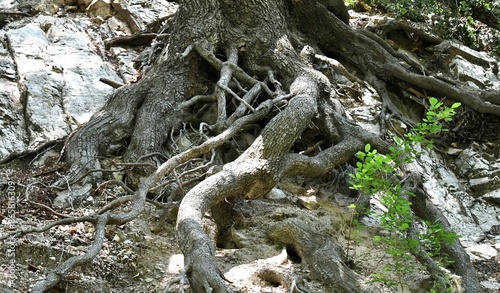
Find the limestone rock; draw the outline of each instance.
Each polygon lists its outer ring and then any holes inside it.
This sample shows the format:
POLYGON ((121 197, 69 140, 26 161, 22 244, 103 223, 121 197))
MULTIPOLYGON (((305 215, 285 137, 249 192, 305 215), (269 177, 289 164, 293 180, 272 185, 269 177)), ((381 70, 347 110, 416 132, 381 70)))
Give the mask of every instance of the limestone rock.
POLYGON ((298 202, 307 209, 309 210, 313 210, 319 208, 320 204, 318 202, 316 198, 316 196, 299 196, 298 198, 298 202))
POLYGON ((482 198, 498 205, 500 205, 500 189, 497 189, 497 190, 487 193, 482 196, 482 198))
MULTIPOLYGON (((9 54, 8 49, 4 44, 6 42, 0 42, 0 128, 0 159, 5 157, 14 152, 20 152, 26 149, 28 142, 28 135, 25 129, 23 113, 23 106, 20 100, 20 95, 18 86, 14 79, 17 77, 15 70, 14 62, 9 54)), ((5 41, 5 34, 0 34, 0 39, 5 41)))
POLYGON ((115 72, 113 66, 105 59, 98 46, 100 40, 92 38, 92 23, 85 19, 64 19, 47 16, 39 16, 28 23, 4 33, 13 56, 7 56, 5 47, 0 52, 4 56, 2 64, 5 72, 9 72, 9 65, 14 59, 17 66, 17 72, 12 73, 19 79, 19 85, 6 78, 0 80, 0 85, 8 90, 1 94, 9 116, 14 116, 16 122, 10 126, 16 129, 0 133, 0 141, 4 142, 0 147, 0 154, 4 157, 6 153, 19 151, 28 145, 31 149, 46 141, 62 138, 88 119, 102 106, 113 89, 98 81, 101 76, 116 80, 121 80, 115 72), (15 137, 10 132, 18 133, 15 137), (11 142, 17 142, 16 146, 11 142))
POLYGON ((455 162, 456 166, 459 168, 460 174, 466 176, 471 177, 475 177, 485 171, 489 169, 489 162, 481 157, 481 154, 471 148, 469 148, 462 151, 455 162))
POLYGON ((286 198, 286 193, 280 189, 278 188, 272 188, 265 197, 269 199, 281 199, 286 198))
POLYGON ((500 283, 491 281, 483 281, 479 284, 485 289, 485 293, 489 293, 498 292, 500 291, 500 283))
POLYGON ((481 259, 486 259, 484 260, 495 258, 498 254, 497 250, 495 248, 488 244, 481 244, 479 245, 473 246, 466 249, 468 252, 476 256, 481 259))
POLYGON ((438 45, 434 47, 435 51, 443 53, 447 53, 454 56, 460 56, 476 64, 485 66, 489 66, 494 65, 497 61, 486 53, 484 52, 480 52, 476 51, 458 43, 449 40, 445 40, 438 45))
POLYGON ((107 19, 115 14, 115 12, 111 5, 111 1, 109 0, 93 0, 87 7, 87 11, 88 15, 92 18, 99 18, 103 20, 107 19))

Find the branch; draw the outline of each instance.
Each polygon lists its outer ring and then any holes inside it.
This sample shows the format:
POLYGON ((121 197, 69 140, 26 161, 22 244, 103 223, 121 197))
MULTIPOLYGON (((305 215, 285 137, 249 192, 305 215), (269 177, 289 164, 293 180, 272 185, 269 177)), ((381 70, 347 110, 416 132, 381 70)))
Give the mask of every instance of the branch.
POLYGON ((4 240, 8 238, 14 237, 18 238, 28 234, 35 233, 39 233, 44 232, 56 226, 65 225, 81 222, 87 222, 94 223, 97 221, 95 215, 90 215, 88 216, 74 217, 58 220, 41 227, 37 227, 26 229, 20 231, 16 231, 0 237, 0 240, 4 240))
POLYGON ((36 154, 37 155, 44 152, 47 148, 54 146, 65 141, 66 140, 66 136, 64 137, 56 140, 52 140, 44 143, 34 149, 27 150, 20 152, 15 152, 11 153, 6 157, 0 160, 0 165, 7 163, 17 158, 20 158, 36 154))
POLYGON ((478 97, 485 96, 492 100, 496 100, 500 99, 500 93, 485 92, 484 94, 481 92, 473 94, 467 90, 452 86, 447 83, 433 77, 424 76, 410 72, 404 69, 400 65, 392 64, 385 64, 384 67, 389 74, 398 79, 421 88, 437 92, 447 96, 460 102, 472 109, 481 113, 488 113, 500 116, 500 105, 493 104, 486 102, 478 97))
POLYGON ((110 79, 105 77, 103 77, 98 80, 104 83, 116 89, 121 87, 125 85, 124 84, 110 79))
POLYGON ((58 216, 65 218, 69 218, 73 217, 73 216, 65 214, 60 213, 45 205, 40 203, 34 202, 30 200, 27 200, 28 203, 41 207, 58 216))
POLYGON ((85 254, 78 256, 74 256, 66 260, 63 264, 53 271, 43 280, 36 283, 31 292, 34 293, 42 293, 56 285, 73 267, 82 265, 91 261, 96 257, 103 245, 105 237, 105 229, 107 221, 107 215, 102 215, 97 218, 94 224, 95 230, 95 239, 93 243, 90 247, 85 254))

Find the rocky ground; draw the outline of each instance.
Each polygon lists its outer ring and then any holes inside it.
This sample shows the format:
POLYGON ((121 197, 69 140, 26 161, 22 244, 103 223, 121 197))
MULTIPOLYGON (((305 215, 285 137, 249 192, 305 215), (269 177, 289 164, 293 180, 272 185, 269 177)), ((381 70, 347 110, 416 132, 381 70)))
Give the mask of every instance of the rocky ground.
MULTIPOLYGON (((142 74, 138 67, 147 61, 150 46, 138 46, 126 38, 127 45, 111 46, 110 40, 139 33, 160 17, 166 19, 175 11, 175 6, 166 1, 121 1, 121 7, 114 7, 104 0, 93 1, 79 0, 5 1, 0 1, 0 125, 0 206, 1 234, 28 227, 37 227, 68 216, 81 216, 97 211, 109 200, 127 193, 122 187, 102 187, 75 209, 54 210, 50 207, 58 192, 47 186, 64 176, 65 165, 59 161, 64 139, 101 107, 113 87, 98 80, 102 78, 121 83, 134 82, 142 74)), ((347 174, 353 170, 346 164, 317 179, 295 178, 282 182, 265 198, 252 201, 236 200, 234 220, 226 229, 225 237, 217 243, 217 254, 220 267, 237 292, 292 292, 294 285, 304 292, 327 292, 292 249, 275 244, 270 235, 274 223, 290 220, 297 221, 341 243, 357 273, 368 276, 387 260, 381 247, 372 241, 372 236, 380 232, 373 217, 365 217, 362 222, 368 227, 358 232, 352 228, 352 212, 347 206, 356 201, 348 189, 347 174)), ((426 177, 424 187, 452 224, 480 274, 485 292, 498 292, 500 288, 500 136, 496 130, 498 118, 484 116, 477 117, 466 111, 458 112, 456 123, 469 124, 469 133, 452 136, 435 151, 425 151, 418 161, 426 177)), ((161 292, 170 281, 178 277, 183 267, 183 257, 176 244, 174 235, 176 206, 160 207, 149 203, 141 217, 123 226, 107 228, 105 247, 92 263, 73 271, 51 292, 161 292)), ((12 242, 4 241, 0 259, 0 292, 9 286, 16 292, 25 292, 65 259, 85 252, 93 238, 93 227, 82 223, 56 227, 46 232, 27 235, 12 242)), ((498 59, 451 42, 444 42, 425 58, 418 61, 428 64, 445 61, 458 78, 476 86, 500 90, 498 59)), ((381 105, 373 93, 356 91, 352 84, 339 79, 339 91, 345 94, 342 102, 352 117, 372 131, 378 132, 376 121, 381 105)), ((425 292, 428 280, 422 270, 406 277, 409 292, 425 292)), ((387 21, 386 17, 352 13, 352 24, 362 27, 387 21)), ((392 131, 403 131, 406 125, 394 120, 392 131)), ((174 281, 169 292, 177 292, 186 285, 174 281)), ((372 199, 372 207, 376 211, 380 205, 372 199)))

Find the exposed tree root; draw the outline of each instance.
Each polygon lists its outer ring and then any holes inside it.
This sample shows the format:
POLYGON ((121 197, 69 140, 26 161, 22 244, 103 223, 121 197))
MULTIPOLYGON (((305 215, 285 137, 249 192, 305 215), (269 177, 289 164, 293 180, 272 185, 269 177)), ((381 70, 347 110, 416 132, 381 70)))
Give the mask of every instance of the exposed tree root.
POLYGON ((439 37, 425 32, 406 23, 398 21, 392 20, 385 21, 387 22, 377 24, 376 26, 372 26, 367 29, 370 31, 380 31, 379 35, 385 39, 390 32, 397 31, 402 31, 406 33, 408 37, 414 40, 421 40, 432 45, 436 45, 442 42, 444 40, 439 37))
MULTIPOLYGON (((404 167, 406 174, 404 188, 416 195, 408 199, 412 202, 411 208, 415 215, 421 219, 426 220, 432 223, 440 223, 444 229, 451 231, 451 227, 447 219, 437 207, 428 199, 427 195, 422 188, 422 182, 421 175, 412 163, 404 167)), ((454 273, 462 277, 463 287, 466 292, 481 292, 481 287, 478 279, 477 272, 473 266, 468 255, 458 240, 454 239, 453 244, 443 243, 443 252, 453 261, 452 266, 454 273)), ((417 252, 415 256, 428 270, 438 283, 443 281, 443 273, 437 268, 432 259, 427 258, 425 253, 420 254, 417 252)))
POLYGON ((183 269, 178 277, 172 279, 168 282, 163 291, 163 293, 168 293, 171 286, 174 284, 178 283, 179 285, 179 293, 183 293, 184 291, 184 286, 187 282, 185 269, 183 269))
POLYGON ((77 256, 72 257, 68 259, 60 266, 52 271, 44 280, 37 282, 30 292, 34 293, 42 293, 56 285, 69 272, 73 267, 82 265, 92 261, 97 255, 101 249, 105 239, 105 229, 107 222, 107 215, 98 216, 94 223, 95 231, 94 241, 85 254, 77 256))
POLYGON ((354 272, 345 264, 347 260, 343 251, 339 245, 332 241, 331 237, 326 236, 313 231, 308 227, 304 227, 299 222, 289 219, 272 227, 269 233, 269 237, 275 242, 285 246, 296 253, 307 266, 311 273, 311 277, 337 289, 331 292, 359 293, 366 292, 380 292, 382 291, 374 286, 369 286, 364 283, 363 277, 354 272))
POLYGON ((257 277, 267 282, 274 284, 278 284, 282 286, 287 292, 294 293, 302 293, 303 291, 298 287, 297 283, 296 278, 285 270, 279 268, 266 266, 261 268, 255 273, 257 277))
MULTIPOLYGON (((193 292, 231 292, 224 276, 217 266, 214 255, 214 245, 203 229, 202 218, 213 205, 232 197, 258 198, 270 191, 282 177, 301 175, 318 176, 347 161, 368 142, 381 152, 387 151, 390 145, 380 137, 365 130, 347 118, 335 92, 326 77, 313 67, 318 60, 355 82, 375 89, 383 101, 381 125, 384 133, 386 111, 404 120, 403 112, 393 103, 389 85, 396 86, 404 91, 429 93, 452 98, 477 111, 500 115, 499 94, 491 91, 473 92, 457 83, 453 85, 433 76, 417 62, 395 51, 381 38, 370 32, 361 33, 347 26, 342 1, 224 1, 208 0, 204 1, 183 1, 170 32, 172 36, 154 67, 137 83, 119 87, 100 111, 68 140, 65 156, 71 165, 66 182, 83 184, 102 177, 99 156, 113 153, 130 138, 122 167, 135 167, 134 172, 127 173, 127 180, 138 188, 135 192, 123 186, 130 195, 115 199, 93 215, 60 220, 46 226, 18 232, 12 236, 19 237, 28 233, 42 232, 54 226, 79 222, 90 222, 96 227, 96 237, 86 254, 69 259, 33 288, 33 292, 41 292, 53 286, 73 267, 89 262, 96 256, 104 241, 104 226, 120 225, 135 219, 143 210, 149 191, 162 189, 164 176, 172 175, 180 190, 186 184, 175 170, 183 164, 210 152, 219 152, 218 148, 249 127, 257 129, 241 154, 233 161, 216 154, 202 168, 215 164, 223 165, 218 172, 206 178, 186 193, 180 204, 176 228, 178 242, 185 256, 185 272, 193 292), (204 140, 184 151, 175 147, 174 132, 183 122, 190 123, 204 140), (322 142, 301 153, 290 152, 294 145, 311 123, 321 131, 322 142), (330 55, 338 56, 362 72, 362 76, 352 74, 330 55), (164 152, 164 144, 169 138, 174 147, 164 152), (225 12, 234 10, 235 4, 244 17, 225 12), (142 155, 150 153, 161 153, 162 159, 142 155), (122 212, 123 203, 130 203, 130 209, 122 212), (204 19, 206 26, 200 25, 200 19, 204 19), (301 55, 296 48, 304 48, 301 55)), ((378 289, 362 284, 363 278, 345 266, 341 249, 332 241, 289 220, 273 228, 270 237, 293 250, 308 263, 313 276, 324 283, 333 284, 342 292, 374 292, 378 289)), ((445 249, 456 262, 455 271, 462 276, 467 292, 479 292, 477 276, 460 243, 456 242, 445 249)), ((447 224, 442 214, 425 199, 425 194, 414 191, 417 195, 413 207, 418 217, 447 224)), ((416 256, 437 279, 442 275, 432 259, 416 256)), ((281 284, 290 283, 291 279, 272 271, 261 271, 262 275, 281 284)), ((405 27, 389 27, 406 30, 434 45, 439 40, 405 27)), ((421 181, 417 177, 415 187, 421 181)), ((412 120, 404 121, 411 126, 412 120)))
POLYGON ((32 150, 28 150, 16 153, 12 153, 7 156, 1 160, 0 161, 0 165, 5 164, 15 159, 21 158, 23 157, 42 154, 51 149, 55 147, 59 144, 61 144, 67 139, 65 138, 61 138, 61 139, 49 141, 44 143, 36 148, 32 150))
POLYGON ((36 228, 20 231, 7 235, 1 237, 0 239, 6 239, 10 237, 20 237, 29 233, 37 233, 46 231, 51 228, 60 225, 70 224, 80 222, 89 222, 95 225, 96 231, 95 239, 86 254, 70 258, 52 272, 46 279, 41 281, 34 287, 32 292, 43 292, 52 287, 63 278, 65 274, 74 267, 82 265, 92 260, 97 254, 102 246, 104 239, 104 227, 107 225, 120 225, 135 219, 141 212, 146 201, 146 196, 149 190, 155 187, 162 178, 171 172, 179 165, 208 152, 221 145, 239 132, 244 125, 258 121, 268 114, 274 105, 284 100, 287 97, 278 97, 273 100, 268 100, 257 107, 254 112, 238 119, 229 127, 220 134, 207 140, 203 143, 179 154, 172 157, 164 163, 150 176, 143 182, 136 193, 132 196, 128 196, 116 199, 101 209, 97 214, 88 216, 68 218, 53 222, 43 227, 36 228), (112 213, 116 208, 129 201, 132 201, 132 207, 128 212, 118 213, 112 213))
POLYGON ((317 82, 306 75, 298 78, 295 84, 290 88, 298 90, 298 94, 290 101, 289 105, 272 120, 268 124, 261 134, 247 151, 234 162, 226 164, 222 171, 206 179, 188 192, 180 205, 177 223, 177 235, 179 244, 186 257, 185 263, 192 288, 197 292, 205 292, 211 288, 216 292, 229 292, 222 275, 215 264, 214 255, 214 248, 211 241, 204 232, 201 219, 211 205, 226 198, 240 195, 252 199, 265 195, 274 186, 282 171, 282 159, 295 141, 305 128, 315 112, 314 100, 310 94, 318 95, 317 87, 312 86, 317 82), (287 127, 283 128, 286 123, 287 127))
MULTIPOLYGON (((402 66, 399 61, 409 61, 405 58, 401 59, 399 55, 394 56, 393 51, 387 45, 381 46, 379 41, 365 35, 357 33, 320 6, 315 6, 308 1, 304 2, 296 5, 297 22, 301 24, 300 28, 309 34, 317 34, 318 45, 326 52, 336 52, 361 68, 364 73, 371 73, 379 79, 392 84, 396 84, 402 81, 409 85, 426 90, 436 94, 454 99, 479 112, 500 115, 500 105, 490 103, 497 100, 500 94, 485 90, 471 92, 470 88, 454 86, 433 77, 416 73, 404 67, 415 65, 413 61, 402 66), (325 21, 319 23, 306 15, 313 14, 318 16, 325 21), (357 46, 352 46, 350 41, 356 39, 357 46), (324 30, 325 24, 330 30, 324 30), (302 5, 311 5, 306 8, 302 5)), ((418 65, 414 68, 417 72, 421 72, 422 68, 418 65)))
POLYGON ((202 217, 211 205, 229 197, 242 196, 252 199, 265 195, 283 175, 307 174, 311 176, 322 174, 332 167, 349 159, 365 142, 370 141, 384 149, 386 144, 374 135, 370 136, 354 124, 350 125, 342 115, 342 109, 339 104, 336 109, 323 116, 332 140, 342 138, 339 143, 311 158, 301 154, 289 154, 289 150, 316 113, 316 100, 320 98, 321 89, 325 83, 317 74, 306 69, 297 78, 290 88, 291 93, 295 94, 286 108, 276 115, 267 125, 251 146, 234 162, 226 164, 222 171, 208 178, 188 192, 180 205, 177 224, 177 235, 181 249, 186 257, 185 263, 192 288, 197 292, 230 292, 224 281, 223 276, 215 265, 214 248, 211 241, 203 230, 202 217), (340 132, 333 135, 334 130, 340 132), (331 114, 337 115, 331 118, 331 114))

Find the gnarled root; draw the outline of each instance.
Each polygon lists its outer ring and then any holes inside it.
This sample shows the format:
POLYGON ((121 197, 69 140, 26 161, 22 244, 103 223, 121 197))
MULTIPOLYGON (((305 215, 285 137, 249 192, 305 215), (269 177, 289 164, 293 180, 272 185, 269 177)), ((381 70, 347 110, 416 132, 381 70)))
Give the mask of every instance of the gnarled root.
POLYGON ((346 258, 342 249, 331 238, 313 231, 309 227, 305 227, 297 221, 293 219, 289 219, 272 227, 268 235, 273 241, 283 245, 297 253, 307 266, 311 273, 311 277, 322 282, 330 288, 335 288, 338 292, 355 293, 381 292, 377 287, 364 285, 363 277, 354 272, 345 264, 346 258))

